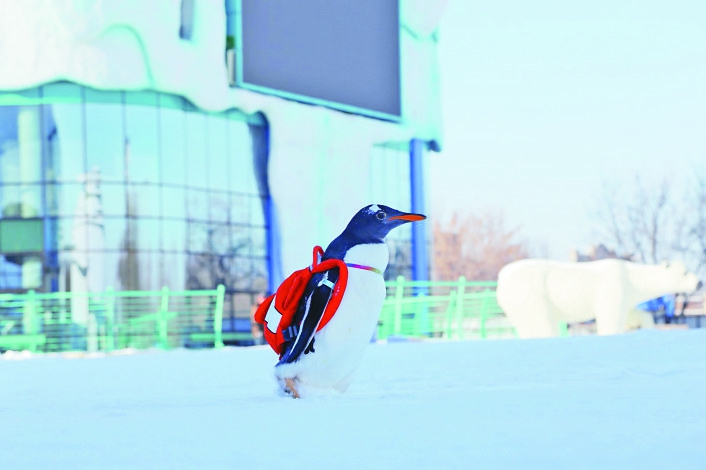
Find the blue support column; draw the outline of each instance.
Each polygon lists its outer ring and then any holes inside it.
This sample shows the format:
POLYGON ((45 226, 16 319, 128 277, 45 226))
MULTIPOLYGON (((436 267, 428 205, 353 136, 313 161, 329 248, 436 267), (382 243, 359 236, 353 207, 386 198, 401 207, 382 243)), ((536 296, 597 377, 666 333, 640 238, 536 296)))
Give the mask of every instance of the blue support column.
MULTIPOLYGON (((409 148, 410 162, 411 212, 417 213, 426 214, 427 210, 425 202, 425 186, 423 158, 426 144, 422 139, 411 139, 409 148)), ((412 233, 412 270, 413 280, 425 281, 429 279, 429 263, 427 237, 427 228, 426 223, 411 223, 412 233)))
POLYGON ((281 243, 276 208, 271 197, 269 187, 268 165, 270 146, 270 129, 268 120, 264 114, 258 113, 256 117, 259 122, 250 124, 249 128, 253 142, 253 160, 256 180, 263 204, 262 208, 267 229, 266 236, 268 279, 268 293, 274 293, 284 279, 281 263, 281 243))
POLYGON ((284 277, 281 264, 280 233, 274 204, 271 198, 268 198, 267 206, 267 210, 265 214, 267 227, 268 225, 267 236, 268 264, 268 293, 272 295, 283 281, 284 277))

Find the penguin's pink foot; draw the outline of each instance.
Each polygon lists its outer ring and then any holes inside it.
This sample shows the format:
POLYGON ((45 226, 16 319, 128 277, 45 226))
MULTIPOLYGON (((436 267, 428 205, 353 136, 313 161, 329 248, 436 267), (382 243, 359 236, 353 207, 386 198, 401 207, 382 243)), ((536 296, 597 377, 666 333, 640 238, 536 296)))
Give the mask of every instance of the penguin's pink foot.
POLYGON ((300 395, 297 389, 297 381, 293 378, 284 378, 283 381, 282 387, 285 392, 291 396, 296 399, 300 398, 300 395))

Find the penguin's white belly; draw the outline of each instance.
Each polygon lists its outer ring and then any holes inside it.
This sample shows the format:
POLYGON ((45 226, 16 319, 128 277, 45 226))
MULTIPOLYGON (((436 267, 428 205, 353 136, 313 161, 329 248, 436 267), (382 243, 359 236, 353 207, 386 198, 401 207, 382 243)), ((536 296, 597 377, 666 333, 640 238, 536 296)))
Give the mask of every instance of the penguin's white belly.
MULTIPOLYGON (((384 279, 381 275, 371 271, 350 267, 348 271, 348 284, 339 308, 327 325, 314 336, 314 352, 303 355, 298 361, 276 368, 276 376, 281 377, 295 377, 299 382, 319 387, 332 387, 345 390, 351 377, 358 367, 363 356, 365 349, 372 339, 386 294, 384 279)), ((383 245, 385 251, 384 269, 387 263, 387 247, 383 245)), ((346 261, 350 262, 347 255, 346 261)))
POLYGON ((297 377, 301 382, 319 386, 329 387, 334 386, 347 378, 357 369, 366 348, 373 336, 385 297, 385 286, 382 277, 374 273, 357 269, 349 269, 348 287, 337 312, 327 325, 315 336, 314 353, 304 355, 300 360, 301 370, 297 377))

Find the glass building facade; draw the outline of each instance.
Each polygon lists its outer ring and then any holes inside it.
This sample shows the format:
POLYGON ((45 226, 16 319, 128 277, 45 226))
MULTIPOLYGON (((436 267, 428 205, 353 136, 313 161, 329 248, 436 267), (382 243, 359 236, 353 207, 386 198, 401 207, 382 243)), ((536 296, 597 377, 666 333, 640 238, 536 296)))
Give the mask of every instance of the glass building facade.
POLYGON ((226 316, 248 316, 255 296, 267 290, 267 229, 264 212, 268 199, 263 165, 253 147, 253 139, 262 134, 263 119, 236 111, 210 113, 197 109, 182 97, 154 92, 100 91, 70 83, 55 83, 20 92, 0 92, 0 291, 101 291, 109 288, 126 290, 209 289, 222 283, 226 288, 226 316))
MULTIPOLYGON (((380 203, 404 211, 410 210, 411 193, 410 178, 410 157, 407 149, 390 146, 375 146, 370 161, 370 187, 371 194, 369 198, 371 203, 380 203)), ((387 235, 386 240, 390 254, 388 267, 384 274, 385 280, 394 280, 400 275, 412 280, 412 224, 405 224, 393 230, 387 235)))
MULTIPOLYGON (((64 81, 22 91, 0 92, 0 292, 51 291, 93 292, 107 290, 158 290, 166 286, 172 290, 212 289, 221 284, 226 287, 225 318, 248 318, 256 298, 272 289, 268 248, 267 127, 264 117, 234 110, 213 114, 199 109, 182 97, 156 92, 100 91, 64 81)), ((380 203, 409 211, 412 187, 409 149, 403 146, 374 146, 370 160, 370 203, 380 203)), ((390 260, 385 277, 392 280, 400 274, 412 279, 412 232, 409 224, 389 234, 390 260)))

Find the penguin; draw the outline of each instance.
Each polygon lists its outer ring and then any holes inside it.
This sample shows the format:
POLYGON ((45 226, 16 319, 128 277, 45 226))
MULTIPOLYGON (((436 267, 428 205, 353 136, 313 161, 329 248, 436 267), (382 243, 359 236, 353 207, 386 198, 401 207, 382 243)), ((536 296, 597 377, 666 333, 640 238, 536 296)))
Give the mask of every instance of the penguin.
POLYGON ((302 389, 310 387, 332 389, 343 392, 347 389, 360 363, 367 345, 373 336, 386 293, 383 275, 389 260, 389 250, 383 240, 391 230, 406 223, 424 220, 426 216, 419 214, 403 212, 381 204, 371 204, 356 213, 341 234, 330 243, 324 252, 321 262, 331 259, 341 260, 348 266, 348 283, 340 304, 335 314, 324 327, 317 331, 318 325, 339 275, 338 268, 315 274, 309 281, 298 305, 293 324, 299 324, 297 335, 286 343, 279 361, 275 367, 275 376, 282 390, 293 398, 300 398, 302 389))

